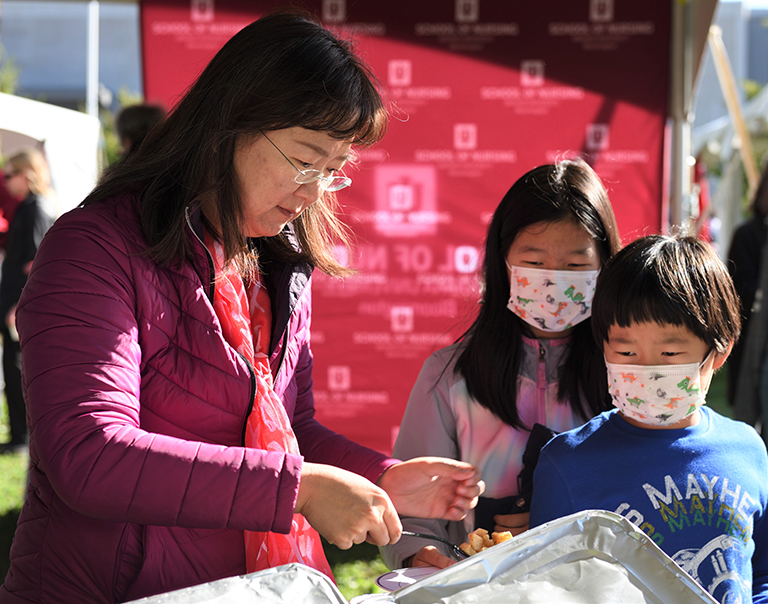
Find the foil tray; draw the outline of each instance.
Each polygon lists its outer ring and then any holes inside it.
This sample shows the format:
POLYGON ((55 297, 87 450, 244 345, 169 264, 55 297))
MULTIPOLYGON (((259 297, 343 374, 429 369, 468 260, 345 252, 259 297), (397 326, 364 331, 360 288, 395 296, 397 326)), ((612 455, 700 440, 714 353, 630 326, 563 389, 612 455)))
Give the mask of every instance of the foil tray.
POLYGON ((330 579, 318 571, 300 564, 290 564, 246 575, 224 579, 133 601, 127 604, 471 604, 481 603, 550 604, 615 604, 717 604, 715 600, 638 528, 617 514, 601 511, 585 511, 545 524, 391 593, 360 595, 348 602, 330 579))
POLYGON ((641 530, 619 515, 604 511, 590 510, 552 521, 455 564, 384 597, 380 595, 352 599, 355 603, 394 602, 398 604, 449 604, 492 603, 545 604, 553 603, 628 604, 717 604, 715 600, 692 578, 675 563, 641 530))
POLYGON ((332 581, 324 574, 310 567, 295 562, 277 567, 245 575, 222 579, 129 602, 125 604, 306 604, 347 604, 347 601, 332 581))

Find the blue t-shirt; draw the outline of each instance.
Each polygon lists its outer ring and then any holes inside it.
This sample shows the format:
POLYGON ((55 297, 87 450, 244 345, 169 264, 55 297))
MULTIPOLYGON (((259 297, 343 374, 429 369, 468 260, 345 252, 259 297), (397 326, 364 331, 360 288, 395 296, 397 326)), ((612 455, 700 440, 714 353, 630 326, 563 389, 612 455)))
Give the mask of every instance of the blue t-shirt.
POLYGON ((583 426, 557 436, 543 448, 535 473, 530 522, 531 527, 583 510, 598 509, 616 512, 640 527, 676 562, 721 602, 768 602, 768 458, 764 442, 751 426, 724 417, 702 406, 700 423, 690 428, 663 430, 638 428, 623 420, 615 410, 603 413, 583 426))

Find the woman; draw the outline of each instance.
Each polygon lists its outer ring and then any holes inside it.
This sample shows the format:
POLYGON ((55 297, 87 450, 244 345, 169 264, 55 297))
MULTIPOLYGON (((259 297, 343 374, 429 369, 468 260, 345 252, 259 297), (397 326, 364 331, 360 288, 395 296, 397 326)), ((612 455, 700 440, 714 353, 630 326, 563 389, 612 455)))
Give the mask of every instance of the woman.
POLYGON ((22 149, 9 158, 5 170, 5 185, 12 197, 21 201, 14 209, 8 227, 0 283, 0 332, 2 336, 4 389, 8 409, 10 441, 2 446, 2 453, 18 453, 26 450, 28 440, 24 399, 22 389, 20 345, 15 325, 15 309, 42 238, 55 219, 54 198, 48 165, 43 155, 37 149, 22 149))
MULTIPOLYGON (((604 361, 590 334, 589 310, 598 270, 619 248, 618 230, 608 196, 597 175, 586 163, 580 160, 540 166, 518 178, 496 209, 487 235, 483 272, 484 289, 477 319, 458 342, 428 357, 412 391, 394 449, 396 455, 406 460, 424 455, 438 455, 472 463, 481 471, 486 490, 475 511, 462 521, 403 519, 404 529, 437 535, 459 543, 467 539, 467 533, 479 527, 492 531, 524 532, 528 525, 527 507, 520 503, 518 477, 523 466, 523 453, 530 438, 541 439, 540 435, 569 429, 610 407, 604 361)), ((427 545, 421 539, 410 537, 381 549, 386 563, 392 568, 403 566, 447 566, 452 563, 445 549, 427 545)))
POLYGON ((313 410, 309 280, 313 265, 332 275, 344 273, 330 252, 341 229, 334 215, 330 192, 350 184, 341 172, 355 144, 368 145, 384 135, 385 113, 378 93, 349 47, 306 16, 278 12, 258 20, 234 36, 214 58, 168 118, 138 148, 110 170, 80 208, 61 218, 44 241, 18 309, 30 427, 31 483, 11 553, 11 568, 0 595, 0 602, 120 602, 298 560, 330 573, 316 532, 343 549, 366 540, 380 545, 398 540, 401 528, 397 513, 462 518, 481 490, 474 467, 444 459, 399 463, 347 440, 316 423, 313 410))

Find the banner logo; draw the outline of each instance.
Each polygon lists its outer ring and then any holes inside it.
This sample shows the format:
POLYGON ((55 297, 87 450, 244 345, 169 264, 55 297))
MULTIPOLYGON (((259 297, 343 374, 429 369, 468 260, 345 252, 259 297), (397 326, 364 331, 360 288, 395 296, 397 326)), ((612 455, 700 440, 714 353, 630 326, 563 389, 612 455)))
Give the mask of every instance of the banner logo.
POLYGON ((473 150, 477 148, 477 124, 454 124, 454 148, 458 150, 473 150))
POLYGON ((521 62, 520 80, 521 86, 543 86, 544 82, 545 65, 544 61, 538 60, 526 60, 521 62))
POLYGON ((211 22, 214 18, 214 0, 191 0, 190 5, 191 12, 190 13, 190 18, 192 22, 211 22))
POLYGON ((414 198, 415 194, 413 186, 409 184, 394 184, 389 189, 389 209, 392 211, 411 211, 414 207, 414 198))
POLYGON ((456 272, 463 274, 469 274, 473 273, 478 269, 480 256, 477 248, 470 246, 460 246, 455 249, 454 258, 455 268, 456 272))
POLYGON ((458 23, 474 23, 479 21, 479 0, 456 0, 455 9, 455 21, 458 23))
POLYGON ((323 0, 322 7, 322 20, 327 23, 338 23, 343 22, 346 18, 346 0, 323 0))
POLYGON ((373 215, 376 230, 385 237, 406 237, 429 236, 436 234, 440 217, 437 211, 436 175, 434 166, 392 164, 377 168, 375 177, 376 199, 376 209, 373 215))
POLYGON ((332 391, 347 391, 351 389, 351 366, 328 366, 328 389, 332 391))
POLYGON ((412 62, 409 60, 390 60, 388 63, 388 82, 390 86, 410 86, 412 82, 412 62))
POLYGON ((609 148, 609 124, 591 124, 587 126, 586 135, 586 142, 585 146, 587 150, 594 152, 599 151, 603 151, 609 148))
POLYGON ((408 333, 414 331, 414 308, 410 306, 393 306, 390 311, 391 331, 395 333, 408 333))
POLYGON ((614 21, 614 0, 590 0, 589 17, 591 22, 597 22, 601 23, 614 21))

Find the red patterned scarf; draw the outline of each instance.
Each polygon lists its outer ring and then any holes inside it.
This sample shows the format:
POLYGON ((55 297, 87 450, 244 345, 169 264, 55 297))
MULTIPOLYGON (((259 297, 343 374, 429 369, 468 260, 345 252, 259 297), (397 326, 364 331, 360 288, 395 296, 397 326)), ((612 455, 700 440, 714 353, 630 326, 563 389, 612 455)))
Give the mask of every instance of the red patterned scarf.
MULTIPOLYGON (((271 308, 268 293, 259 278, 247 287, 233 263, 225 265, 223 247, 206 233, 205 243, 214 259, 216 274, 216 282, 213 305, 226 341, 252 364, 256 378, 256 391, 252 410, 247 420, 245 446, 270 451, 283 451, 294 454, 300 454, 297 441, 282 403, 274 391, 268 355, 271 326, 271 308)), ((321 571, 333 579, 332 573, 323 551, 320 537, 302 514, 294 514, 290 534, 245 531, 246 567, 248 573, 293 562, 300 562, 321 571)))

